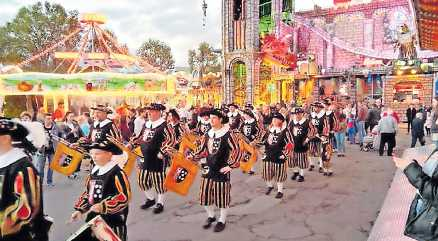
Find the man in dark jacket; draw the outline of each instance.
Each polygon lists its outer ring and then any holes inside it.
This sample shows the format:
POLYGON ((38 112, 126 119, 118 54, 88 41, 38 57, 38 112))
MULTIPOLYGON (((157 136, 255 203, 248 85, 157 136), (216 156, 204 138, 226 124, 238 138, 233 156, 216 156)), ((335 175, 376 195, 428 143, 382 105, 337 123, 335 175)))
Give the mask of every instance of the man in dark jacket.
POLYGON ((415 119, 414 118, 411 125, 412 129, 411 134, 412 137, 411 148, 415 147, 418 138, 418 141, 419 139, 421 145, 424 146, 425 145, 424 134, 424 123, 422 119, 423 114, 420 112, 418 114, 417 112, 415 119))
POLYGON ((408 124, 408 134, 410 131, 410 129, 412 125, 412 122, 416 115, 417 111, 413 106, 414 105, 409 105, 409 107, 406 111, 406 115, 408 124))
POLYGON ((377 104, 373 104, 373 108, 369 110, 366 119, 366 121, 369 123, 370 131, 372 131, 374 127, 375 126, 379 123, 381 111, 377 104))

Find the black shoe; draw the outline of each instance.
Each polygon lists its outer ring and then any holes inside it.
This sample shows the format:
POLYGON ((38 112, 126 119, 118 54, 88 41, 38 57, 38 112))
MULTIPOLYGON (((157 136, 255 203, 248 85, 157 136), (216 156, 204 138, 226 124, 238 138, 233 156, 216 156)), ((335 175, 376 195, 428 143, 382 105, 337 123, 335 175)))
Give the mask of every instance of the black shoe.
POLYGON ((208 218, 203 226, 204 229, 209 229, 211 227, 212 223, 216 221, 216 218, 214 217, 208 217, 208 218))
POLYGON ((319 173, 324 173, 324 171, 322 167, 319 167, 319 173))
POLYGON ((328 173, 326 172, 325 171, 323 175, 325 176, 328 176, 328 173))
POLYGON ((251 176, 255 174, 255 172, 254 171, 250 171, 247 173, 251 176))
POLYGON ((149 199, 144 203, 146 204, 141 205, 141 206, 140 208, 144 210, 149 208, 155 205, 156 201, 155 203, 155 200, 149 200, 149 199))
POLYGON ((274 188, 272 187, 268 187, 268 188, 265 194, 267 195, 271 195, 270 194, 274 188))
POLYGON ((332 176, 333 174, 333 172, 328 172, 327 176, 332 176))
POLYGON ((295 172, 294 173, 291 177, 291 180, 296 180, 296 179, 299 175, 299 173, 295 172))
POLYGON ((154 214, 159 214, 163 212, 164 208, 163 204, 159 203, 158 202, 153 211, 154 214))
POLYGON ((312 164, 309 169, 309 171, 313 171, 314 167, 312 164))
POLYGON ((278 192, 275 197, 277 199, 281 199, 283 197, 283 193, 279 192, 278 192))
POLYGON ((214 232, 220 232, 224 230, 225 228, 225 223, 219 222, 218 222, 215 227, 214 230, 214 232))
POLYGON ((297 182, 304 182, 304 176, 299 175, 297 179, 297 182))

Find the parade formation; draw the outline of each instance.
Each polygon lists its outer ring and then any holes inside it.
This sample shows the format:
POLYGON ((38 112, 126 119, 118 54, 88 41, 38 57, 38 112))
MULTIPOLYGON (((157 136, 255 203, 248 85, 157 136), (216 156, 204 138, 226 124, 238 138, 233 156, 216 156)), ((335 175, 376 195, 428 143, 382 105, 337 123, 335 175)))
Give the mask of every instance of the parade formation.
MULTIPOLYGON (((294 214, 284 210, 283 216, 301 216, 289 185, 295 188, 293 195, 304 190, 325 190, 348 197, 339 179, 350 182, 357 177, 352 168, 340 170, 339 160, 346 160, 346 141, 350 148, 365 155, 350 157, 348 167, 372 156, 391 159, 408 177, 409 181, 419 192, 410 211, 405 235, 422 240, 438 240, 435 224, 437 217, 434 207, 436 190, 433 172, 437 165, 417 160, 407 161, 397 157, 406 140, 400 140, 406 129, 414 149, 418 139, 422 147, 430 142, 438 146, 438 68, 437 15, 438 1, 406 0, 373 0, 361 1, 335 0, 325 9, 314 3, 313 10, 296 11, 295 0, 221 0, 222 49, 216 49, 205 42, 187 53, 189 68, 176 68, 169 45, 150 38, 135 53, 126 45, 119 43, 116 33, 103 27, 107 20, 103 14, 67 12, 60 4, 40 3, 21 8, 16 18, 0 27, 0 82, 0 241, 47 241, 57 224, 81 224, 79 230, 64 235, 67 241, 128 241, 131 217, 141 211, 151 217, 162 217, 171 212, 174 217, 182 218, 171 204, 178 199, 191 204, 186 197, 195 198, 205 220, 185 233, 198 229, 205 233, 234 232, 233 226, 247 216, 240 209, 243 202, 233 206, 242 186, 267 199, 251 205, 261 209, 268 202, 276 210, 280 204, 295 208, 294 214), (45 191, 59 191, 57 182, 64 178, 70 183, 82 183, 80 193, 74 200, 58 195, 64 212, 71 212, 69 220, 55 220, 47 214, 52 207, 44 204, 45 191), (39 25, 49 28, 39 34, 49 33, 58 34, 47 42, 24 43, 26 34, 35 35, 39 25), (139 206, 132 201, 138 191, 142 200, 139 206), (51 29, 55 16, 60 29, 51 29), (323 180, 323 185, 315 185, 315 176, 323 180), (236 181, 236 173, 241 173, 242 180, 236 181), (18 48, 36 45, 32 50, 18 48)), ((304 217, 303 225, 311 234, 281 240, 336 240, 312 238, 317 236, 304 217)), ((202 31, 208 32, 209 2, 202 0, 202 31)), ((405 185, 396 182, 402 173, 397 170, 386 200, 399 200, 391 190, 405 185)), ((262 240, 273 240, 279 236, 264 235, 251 226, 250 230, 262 240)), ((329 201, 315 204, 324 214, 333 208, 329 201)), ((387 171, 382 163, 382 169, 362 170, 365 174, 387 171)), ((360 227, 360 232, 373 237, 378 231, 373 233, 360 227)), ((369 187, 364 183, 358 192, 367 193, 369 187)), ((158 230, 165 233, 173 229, 164 225, 158 230)), ((286 229, 278 232, 273 221, 273 233, 289 233, 286 229)), ((329 198, 315 194, 314 200, 329 198)), ((373 216, 368 225, 373 225, 377 217, 373 216)), ((389 210, 382 208, 380 218, 389 210)), ((321 222, 329 226, 325 215, 321 222)), ((378 240, 402 240, 392 237, 378 240)), ((150 240, 145 230, 144 239, 150 240)))

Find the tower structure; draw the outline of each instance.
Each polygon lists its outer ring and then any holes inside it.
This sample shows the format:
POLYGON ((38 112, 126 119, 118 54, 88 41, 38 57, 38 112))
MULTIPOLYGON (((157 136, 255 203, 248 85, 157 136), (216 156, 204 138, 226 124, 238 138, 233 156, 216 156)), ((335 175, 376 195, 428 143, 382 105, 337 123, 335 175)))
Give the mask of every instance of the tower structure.
POLYGON ((240 105, 247 103, 254 103, 256 98, 261 92, 260 87, 264 84, 259 82, 260 71, 262 60, 262 56, 260 52, 260 37, 267 33, 274 33, 278 31, 279 21, 291 20, 290 19, 294 11, 294 0, 222 0, 222 35, 223 57, 223 84, 224 102, 229 103, 233 102, 240 105))

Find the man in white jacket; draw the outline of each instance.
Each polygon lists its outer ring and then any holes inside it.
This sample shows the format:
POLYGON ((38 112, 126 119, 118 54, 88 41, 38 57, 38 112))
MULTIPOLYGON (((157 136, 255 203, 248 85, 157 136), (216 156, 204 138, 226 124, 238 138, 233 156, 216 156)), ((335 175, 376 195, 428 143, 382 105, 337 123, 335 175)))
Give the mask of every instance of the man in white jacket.
POLYGON ((387 155, 392 156, 393 149, 395 145, 395 138, 398 127, 397 123, 394 117, 392 117, 392 110, 388 109, 383 115, 381 119, 378 124, 378 129, 381 135, 381 139, 379 149, 379 156, 383 156, 384 147, 387 142, 388 144, 387 155))

